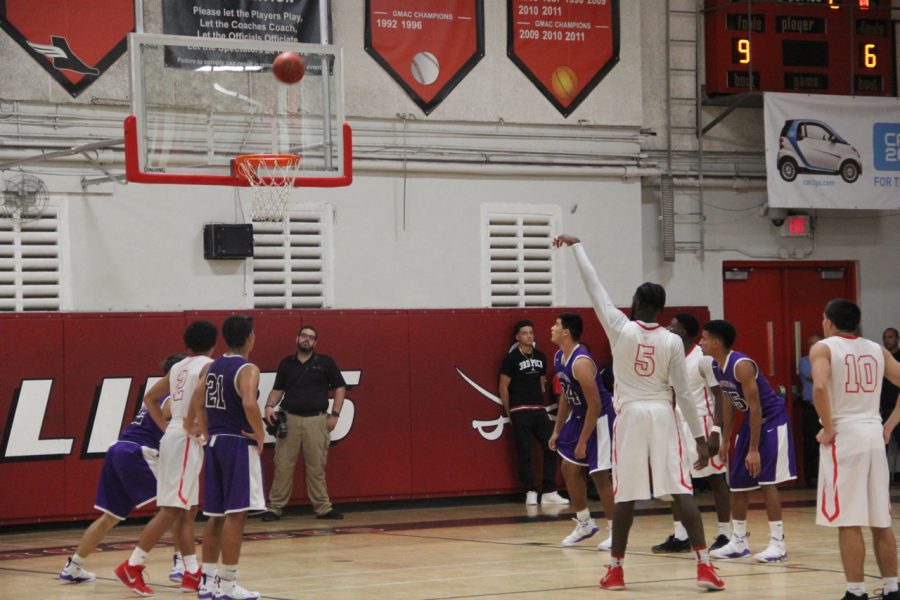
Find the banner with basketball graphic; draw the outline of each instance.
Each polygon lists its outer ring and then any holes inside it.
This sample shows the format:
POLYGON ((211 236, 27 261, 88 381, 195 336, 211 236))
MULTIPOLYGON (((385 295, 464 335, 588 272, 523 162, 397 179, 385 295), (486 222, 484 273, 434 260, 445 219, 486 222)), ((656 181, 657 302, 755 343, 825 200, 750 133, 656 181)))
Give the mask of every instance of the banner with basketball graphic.
POLYGON ((102 75, 127 50, 127 34, 135 29, 134 0, 49 0, 40 2, 33 0, 0 0, 0 27, 9 35, 72 96, 76 97, 102 75))
POLYGON ((618 0, 586 0, 563 2, 555 0, 507 0, 508 36, 507 55, 563 116, 568 117, 590 93, 619 60, 619 23, 618 0))
POLYGON ((483 0, 366 0, 365 49, 393 78, 426 115, 431 113, 481 59, 484 55, 483 0))

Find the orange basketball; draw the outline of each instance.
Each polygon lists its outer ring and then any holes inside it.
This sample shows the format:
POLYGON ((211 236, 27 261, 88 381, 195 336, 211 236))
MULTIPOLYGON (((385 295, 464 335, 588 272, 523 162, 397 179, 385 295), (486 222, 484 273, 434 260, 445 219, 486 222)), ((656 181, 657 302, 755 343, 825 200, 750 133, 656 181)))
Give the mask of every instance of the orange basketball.
POLYGON ((272 71, 275 77, 280 81, 287 84, 294 84, 300 81, 303 77, 305 73, 305 63, 301 56, 292 52, 282 52, 274 59, 272 67, 272 71))
POLYGON ((571 100, 576 94, 578 86, 578 81, 574 70, 567 66, 561 66, 554 70, 551 76, 551 88, 555 96, 563 100, 571 100))

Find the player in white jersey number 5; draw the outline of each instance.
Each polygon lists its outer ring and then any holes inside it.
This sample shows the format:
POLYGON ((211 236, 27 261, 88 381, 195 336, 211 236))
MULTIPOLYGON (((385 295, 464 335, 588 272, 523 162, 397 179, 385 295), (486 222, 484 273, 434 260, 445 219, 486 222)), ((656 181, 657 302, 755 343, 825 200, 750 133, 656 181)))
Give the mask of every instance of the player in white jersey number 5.
POLYGON ((900 417, 900 409, 896 408, 882 427, 879 409, 883 377, 900 386, 900 365, 887 350, 876 343, 857 336, 861 315, 859 307, 848 299, 832 299, 825 307, 823 329, 826 339, 818 342, 810 349, 813 383, 813 401, 823 427, 816 437, 821 444, 816 518, 819 525, 838 528, 840 550, 847 586, 845 600, 867 599, 864 581, 865 544, 861 528, 869 527, 872 533, 875 556, 883 579, 883 600, 900 600, 897 578, 897 548, 892 523, 888 465, 884 445, 890 441, 891 434, 900 417))
POLYGON ((705 589, 720 590, 725 586, 710 563, 701 517, 693 498, 690 471, 685 443, 696 443, 698 456, 695 468, 705 468, 709 460, 707 443, 689 386, 682 340, 655 321, 665 305, 665 290, 660 285, 647 282, 638 287, 633 297, 631 320, 615 306, 601 283, 578 238, 563 234, 554 240, 555 247, 572 246, 580 273, 597 315, 610 342, 615 380, 615 406, 617 414, 614 433, 613 485, 615 501, 611 563, 600 584, 603 589, 624 589, 623 563, 636 500, 647 500, 654 496, 670 495, 679 509, 693 549, 698 559, 697 586, 705 589), (693 442, 682 439, 672 399, 673 388, 677 403, 694 438, 693 442))

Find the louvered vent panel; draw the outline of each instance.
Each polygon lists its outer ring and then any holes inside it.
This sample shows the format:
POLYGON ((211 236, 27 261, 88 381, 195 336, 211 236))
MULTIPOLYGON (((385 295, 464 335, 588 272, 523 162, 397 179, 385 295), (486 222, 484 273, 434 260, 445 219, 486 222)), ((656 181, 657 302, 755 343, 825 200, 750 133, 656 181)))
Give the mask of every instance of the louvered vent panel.
POLYGON ((313 213, 291 213, 281 222, 254 222, 253 297, 254 308, 322 308, 325 304, 325 296, 323 215, 313 213))
POLYGON ((489 267, 491 307, 506 307, 551 306, 554 300, 554 264, 552 246, 552 217, 544 215, 505 215, 495 214, 489 216, 489 267))
POLYGON ((33 311, 58 311, 60 307, 60 235, 59 210, 54 207, 48 207, 41 216, 24 223, 18 223, 8 220, 0 220, 0 311, 14 312, 33 311))

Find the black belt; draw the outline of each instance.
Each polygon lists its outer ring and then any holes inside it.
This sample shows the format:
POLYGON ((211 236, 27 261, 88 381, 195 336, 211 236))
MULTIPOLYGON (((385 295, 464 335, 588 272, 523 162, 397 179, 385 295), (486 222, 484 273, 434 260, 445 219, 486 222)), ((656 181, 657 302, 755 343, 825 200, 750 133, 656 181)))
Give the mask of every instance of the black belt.
POLYGON ((297 416, 305 417, 309 417, 318 416, 326 414, 327 410, 314 410, 312 411, 286 411, 290 414, 297 416))

